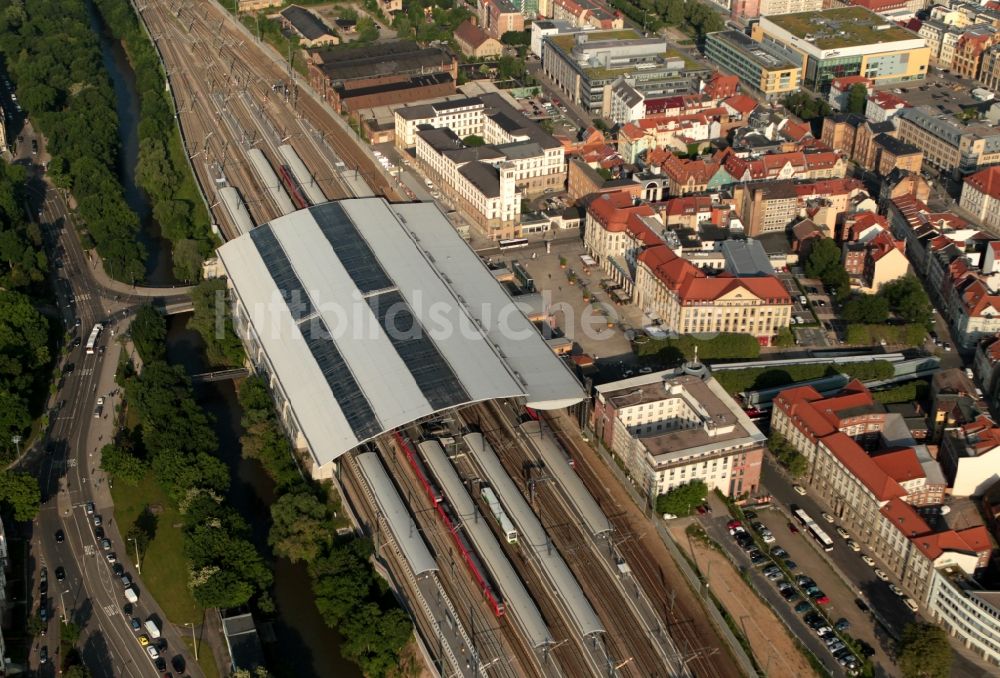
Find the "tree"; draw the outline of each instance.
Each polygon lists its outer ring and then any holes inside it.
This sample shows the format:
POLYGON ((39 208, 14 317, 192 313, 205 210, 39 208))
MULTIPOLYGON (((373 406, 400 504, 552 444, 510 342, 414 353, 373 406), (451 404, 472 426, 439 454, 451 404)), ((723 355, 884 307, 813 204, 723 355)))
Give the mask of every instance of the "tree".
POLYGON ((461 140, 465 146, 470 147, 475 147, 482 146, 486 143, 484 138, 478 135, 469 135, 461 140))
POLYGON ((202 266, 204 258, 201 252, 202 245, 199 241, 191 239, 182 239, 175 243, 173 249, 173 273, 179 279, 189 283, 197 282, 201 278, 202 266))
POLYGON ((158 518, 151 510, 147 504, 138 515, 133 523, 129 528, 126 534, 127 540, 133 540, 137 543, 140 550, 144 552, 149 543, 155 538, 158 522, 158 518))
POLYGON ((777 334, 774 339, 773 344, 774 346, 782 348, 787 348, 795 345, 796 340, 791 329, 787 327, 784 327, 779 329, 777 334))
POLYGON ((206 355, 213 366, 238 366, 242 364, 245 356, 242 346, 234 331, 226 297, 227 292, 226 280, 219 278, 205 280, 198 284, 192 292, 193 314, 188 326, 199 333, 206 345, 206 355))
POLYGON ((842 314, 843 319, 848 323, 875 324, 885 323, 888 318, 889 310, 889 304, 884 296, 876 295, 858 294, 851 298, 844 306, 842 314))
POLYGON ((880 295, 886 299, 891 310, 902 319, 909 323, 925 323, 930 320, 932 307, 928 297, 920 281, 914 275, 908 275, 885 284, 880 290, 880 295))
POLYGON ((847 112, 857 114, 863 114, 866 108, 868 93, 867 86, 863 83, 856 83, 850 87, 848 92, 847 107, 847 112))
POLYGON ((102 448, 100 466, 112 479, 133 486, 137 485, 147 472, 146 464, 140 459, 124 449, 110 442, 102 448))
POLYGON ((658 496, 656 503, 657 513, 667 513, 679 516, 688 515, 695 506, 703 502, 707 495, 707 487, 703 480, 693 480, 658 496))
POLYGON ((849 277, 841 261, 841 252, 834 241, 828 238, 822 238, 811 247, 805 266, 805 272, 808 277, 819 278, 825 286, 832 288, 835 296, 842 299, 850 292, 850 282, 849 277))
POLYGON ((899 665, 905 678, 948 678, 952 660, 952 653, 948 640, 947 632, 939 626, 926 623, 911 623, 904 628, 899 649, 899 665))
POLYGON ((66 668, 62 672, 63 678, 90 678, 91 674, 85 666, 81 664, 75 664, 66 668))
POLYGON ((510 46, 525 46, 530 44, 530 30, 526 29, 521 31, 508 31, 502 34, 500 41, 502 44, 510 46))
POLYGON ((139 308, 130 326, 130 335, 137 351, 144 362, 165 360, 166 338, 167 331, 165 317, 150 304, 145 304, 139 308))
POLYGON ((269 537, 269 542, 277 555, 287 558, 293 562, 304 561, 308 564, 313 562, 330 547, 334 534, 330 531, 331 517, 328 508, 313 495, 307 492, 283 494, 271 507, 272 525, 269 537))
POLYGON ((41 500, 41 493, 37 479, 27 473, 16 473, 9 470, 0 475, 0 500, 12 510, 15 520, 19 522, 31 521, 39 512, 41 500))

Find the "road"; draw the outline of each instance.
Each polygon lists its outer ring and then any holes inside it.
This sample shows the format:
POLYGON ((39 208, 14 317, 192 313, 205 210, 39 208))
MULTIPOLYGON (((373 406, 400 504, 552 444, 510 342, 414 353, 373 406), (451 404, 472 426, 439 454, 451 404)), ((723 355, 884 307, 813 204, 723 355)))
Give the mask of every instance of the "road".
MULTIPOLYGON (((85 505, 92 500, 105 520, 102 529, 126 571, 133 575, 140 598, 134 613, 144 619, 150 614, 165 620, 161 610, 145 591, 141 579, 125 562, 126 546, 114 521, 112 505, 104 474, 99 470, 98 447, 113 436, 115 406, 120 402, 115 394, 114 372, 121 346, 112 338, 127 325, 127 317, 136 304, 150 300, 146 296, 105 292, 95 277, 93 260, 81 249, 74 220, 58 191, 46 184, 40 168, 24 155, 14 159, 28 166, 30 211, 40 219, 45 240, 57 264, 54 275, 60 316, 70 329, 78 319, 77 336, 84 340, 96 322, 107 325, 99 343, 107 352, 87 356, 81 347, 70 349, 59 365, 68 371, 50 402, 51 429, 45 443, 36 446, 17 462, 17 469, 38 476, 42 493, 42 509, 33 524, 29 564, 34 615, 43 604, 38 595, 41 568, 47 568, 49 591, 45 606, 50 616, 45 635, 33 646, 28 665, 41 676, 57 675, 60 617, 67 616, 81 627, 79 647, 84 662, 95 676, 104 677, 160 675, 134 635, 121 608, 126 602, 121 582, 115 577, 105 551, 101 549, 85 505), (38 666, 39 648, 47 645, 52 662, 38 666), (95 418, 96 397, 106 397, 102 412, 95 418), (56 568, 65 568, 65 581, 57 581, 56 568), (56 531, 64 532, 65 542, 57 543, 56 531)), ((177 657, 173 670, 186 667, 190 676, 204 675, 186 654, 186 649, 176 630, 165 624, 162 641, 167 660, 177 657)), ((39 141, 40 157, 44 157, 44 140, 36 136, 29 124, 23 131, 25 141, 20 148, 30 148, 31 139, 39 141)))

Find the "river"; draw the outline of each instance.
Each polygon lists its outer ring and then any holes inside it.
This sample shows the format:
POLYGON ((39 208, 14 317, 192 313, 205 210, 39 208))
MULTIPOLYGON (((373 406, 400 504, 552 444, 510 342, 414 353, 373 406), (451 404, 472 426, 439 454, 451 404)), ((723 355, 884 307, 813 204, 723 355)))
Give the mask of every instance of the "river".
POLYGON ((139 149, 139 139, 138 130, 140 107, 135 75, 122 44, 112 36, 93 3, 88 1, 87 5, 92 27, 99 39, 103 63, 109 75, 115 93, 120 145, 119 154, 119 176, 127 204, 139 217, 141 226, 139 237, 147 252, 145 284, 151 286, 165 286, 180 283, 173 275, 171 242, 161 235, 160 226, 153 217, 150 201, 144 190, 136 184, 135 175, 139 149))
MULTIPOLYGON (((326 626, 315 606, 306 566, 280 558, 273 561, 274 584, 273 595, 279 614, 264 627, 258 622, 263 639, 270 635, 273 641, 264 644, 269 670, 278 678, 305 678, 333 676, 340 678, 363 678, 359 668, 339 655, 340 637, 326 626)), ((240 407, 233 381, 198 384, 194 390, 199 403, 215 420, 214 426, 219 442, 219 456, 230 468, 232 481, 227 500, 251 526, 252 537, 259 550, 272 557, 267 541, 270 505, 274 499, 274 484, 258 461, 242 459, 239 439, 242 432, 240 407)), ((197 332, 187 329, 189 314, 168 317, 167 356, 169 363, 183 366, 189 375, 208 371, 203 342, 197 332)))

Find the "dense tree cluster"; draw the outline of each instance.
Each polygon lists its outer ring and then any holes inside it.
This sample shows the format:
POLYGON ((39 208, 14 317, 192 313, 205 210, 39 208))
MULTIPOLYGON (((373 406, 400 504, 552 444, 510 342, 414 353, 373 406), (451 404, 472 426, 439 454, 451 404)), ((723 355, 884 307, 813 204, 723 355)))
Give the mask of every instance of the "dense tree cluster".
POLYGON ((400 38, 412 38, 421 43, 427 43, 438 40, 443 41, 453 41, 455 29, 464 21, 473 15, 464 3, 457 3, 453 0, 403 0, 403 11, 395 13, 391 25, 400 38), (429 10, 429 14, 425 14, 425 10, 429 10))
POLYGON ((226 281, 220 277, 202 281, 192 291, 193 314, 187 327, 198 332, 205 343, 206 356, 212 366, 239 366, 243 364, 245 355, 240 341, 233 329, 232 320, 226 300, 227 290, 226 281))
POLYGON ((11 510, 16 521, 23 522, 32 520, 39 512, 41 497, 39 485, 37 479, 30 474, 6 471, 0 474, 0 502, 11 510))
POLYGON ((856 294, 845 304, 842 317, 849 323, 870 324, 884 324, 892 314, 902 321, 908 323, 928 323, 931 315, 931 305, 928 297, 917 277, 909 275, 887 283, 874 295, 856 294))
POLYGON ((10 443, 12 436, 24 434, 31 424, 33 404, 37 399, 40 375, 44 375, 52 357, 49 350, 50 324, 34 307, 30 298, 18 292, 0 290, 0 437, 0 448, 3 460, 12 458, 16 451, 15 446, 10 443))
POLYGON ((825 118, 832 113, 832 109, 828 101, 821 97, 815 97, 805 92, 795 92, 787 96, 782 100, 782 104, 791 112, 803 120, 808 121, 825 118))
POLYGON ((198 199, 194 179, 186 163, 170 100, 165 87, 165 80, 155 49, 142 28, 129 0, 94 0, 113 35, 123 43, 134 71, 140 102, 139 143, 139 158, 136 170, 136 181, 148 194, 153 204, 153 216, 160 225, 163 233, 174 245, 174 273, 180 280, 195 281, 200 277, 200 264, 212 251, 214 240, 209 229, 209 219, 203 204, 198 199))
POLYGON ((759 356, 760 346, 757 340, 751 335, 739 333, 716 333, 704 337, 693 335, 681 335, 677 338, 658 340, 652 339, 637 346, 637 352, 640 359, 666 366, 675 366, 693 358, 697 347, 699 360, 753 359, 759 356))
POLYGON ((805 474, 808 469, 808 460, 790 444, 787 441, 779 432, 772 431, 769 437, 768 447, 774 455, 777 461, 788 470, 791 475, 796 478, 800 477, 805 474))
POLYGON ((0 287, 7 290, 28 288, 44 280, 48 262, 42 246, 42 235, 38 224, 25 218, 24 206, 25 202, 24 188, 26 173, 24 166, 0 163, 0 287))
POLYGON ((927 380, 920 379, 911 381, 886 389, 873 392, 872 395, 875 401, 883 404, 904 403, 912 403, 926 400, 930 391, 930 386, 927 380))
POLYGON ((805 265, 805 272, 808 277, 820 279, 826 287, 832 290, 835 297, 843 300, 850 292, 850 279, 842 262, 840 249, 832 239, 822 238, 811 247, 805 265))
MULTIPOLYGON (((191 566, 189 585, 196 601, 204 607, 235 607, 245 604, 255 595, 268 589, 272 580, 271 572, 249 538, 249 527, 235 511, 221 502, 230 484, 229 468, 214 455, 218 445, 210 420, 196 402, 189 381, 180 367, 169 365, 161 359, 143 357, 142 373, 128 375, 124 385, 126 402, 138 417, 142 450, 159 483, 180 508, 185 517, 184 550, 191 566)), ((143 325, 131 329, 136 346, 149 345, 165 331, 148 315, 143 325)), ((123 449, 116 449, 117 457, 133 453, 123 449)), ((117 459, 118 469, 128 465, 117 459)))
POLYGON ((835 365, 822 363, 784 366, 775 368, 751 368, 717 371, 713 375, 728 393, 735 394, 746 391, 777 387, 800 381, 811 380, 842 373, 863 381, 888 378, 895 373, 891 362, 880 360, 842 365, 835 365))
POLYGON ((899 645, 898 662, 904 678, 945 678, 950 675, 952 653, 947 633, 942 627, 927 623, 911 623, 905 627, 899 645))
POLYGON ((391 673, 399 664, 400 653, 412 635, 411 620, 385 589, 370 565, 372 546, 369 540, 352 536, 339 537, 334 533, 333 522, 336 505, 331 505, 327 488, 318 487, 299 472, 292 449, 273 412, 271 399, 264 381, 258 377, 250 377, 240 386, 239 396, 244 412, 243 455, 259 460, 276 483, 277 500, 271 505, 272 524, 269 541, 276 555, 306 564, 312 580, 317 607, 327 625, 337 630, 345 638, 341 649, 345 657, 358 663, 366 676, 383 676, 391 673))
POLYGON ((868 89, 864 83, 856 83, 850 87, 848 91, 847 108, 847 112, 857 114, 864 114, 867 105, 868 89))
POLYGON ((701 42, 707 33, 723 30, 725 26, 721 15, 705 3, 695 0, 610 0, 611 6, 619 10, 638 25, 643 26, 649 31, 656 32, 667 25, 680 27, 701 42))
POLYGON ((30 3, 11 3, 0 14, 0 52, 6 60, 7 69, 16 84, 21 103, 48 140, 48 150, 52 157, 51 174, 57 185, 71 189, 78 203, 78 209, 110 275, 122 280, 141 279, 144 274, 145 251, 136 238, 140 222, 125 202, 118 176, 118 119, 114 104, 115 96, 102 63, 97 36, 90 25, 85 4, 71 0, 36 0, 30 3))
POLYGON ((661 514, 667 513, 677 516, 685 516, 690 514, 694 507, 704 502, 707 495, 707 486, 703 480, 693 480, 660 495, 656 498, 656 511, 661 514))

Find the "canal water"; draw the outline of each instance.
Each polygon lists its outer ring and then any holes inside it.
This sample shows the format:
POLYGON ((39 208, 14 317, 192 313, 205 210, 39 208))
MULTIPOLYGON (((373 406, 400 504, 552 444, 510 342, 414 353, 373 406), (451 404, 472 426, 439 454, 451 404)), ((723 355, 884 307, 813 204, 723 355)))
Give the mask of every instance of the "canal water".
POLYGON ((147 252, 145 284, 151 286, 165 286, 180 283, 173 275, 171 241, 162 237, 160 226, 152 216, 152 206, 144 190, 135 183, 135 174, 139 149, 139 139, 138 130, 140 107, 135 75, 122 44, 112 36, 92 2, 87 2, 92 28, 99 37, 102 60, 111 80, 116 98, 116 107, 119 125, 119 175, 127 204, 139 216, 141 227, 139 237, 147 252))
MULTIPOLYGON (((261 636, 273 635, 273 642, 265 643, 268 667, 277 678, 324 678, 330 676, 341 678, 363 678, 359 668, 339 655, 340 637, 325 625, 315 606, 309 577, 305 566, 280 558, 273 560, 274 587, 273 594, 278 614, 261 636)), ((258 461, 242 459, 239 439, 242 433, 241 412, 234 383, 228 381, 196 385, 194 390, 199 403, 214 419, 214 428, 219 440, 219 458, 230 467, 232 481, 227 500, 243 517, 251 527, 253 540, 260 551, 271 557, 267 539, 269 524, 269 508, 274 499, 274 484, 258 461)), ((170 363, 183 366, 189 375, 209 371, 201 336, 187 327, 190 314, 168 317, 167 358, 170 363)))

